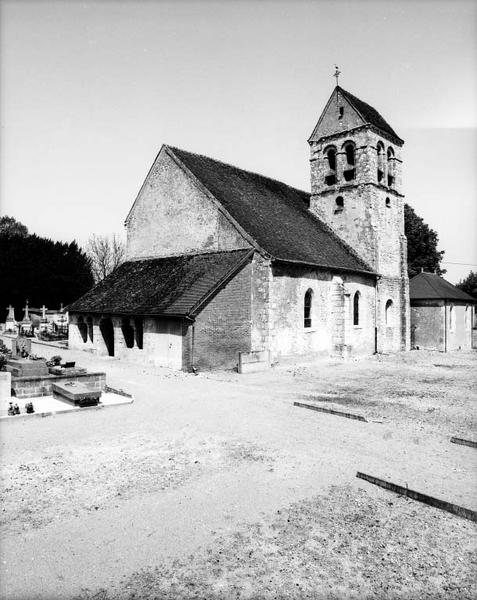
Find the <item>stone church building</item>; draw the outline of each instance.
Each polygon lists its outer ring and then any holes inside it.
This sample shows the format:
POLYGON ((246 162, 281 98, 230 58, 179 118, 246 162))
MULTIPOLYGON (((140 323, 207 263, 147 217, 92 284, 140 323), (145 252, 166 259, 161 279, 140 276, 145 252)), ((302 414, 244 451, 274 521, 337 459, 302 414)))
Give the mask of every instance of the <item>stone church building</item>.
POLYGON ((401 182, 401 149, 403 141, 375 109, 338 86, 334 90, 308 141, 310 148, 311 194, 275 180, 202 156, 164 145, 158 154, 127 217, 127 262, 70 306, 69 347, 184 370, 240 367, 243 371, 289 360, 312 360, 322 356, 355 356, 409 349, 409 291, 401 182))

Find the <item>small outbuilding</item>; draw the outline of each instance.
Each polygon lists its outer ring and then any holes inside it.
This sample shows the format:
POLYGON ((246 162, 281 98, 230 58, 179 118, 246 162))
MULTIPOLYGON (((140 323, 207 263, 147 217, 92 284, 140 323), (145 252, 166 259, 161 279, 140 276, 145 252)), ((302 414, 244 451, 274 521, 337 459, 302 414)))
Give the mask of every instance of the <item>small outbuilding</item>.
POLYGON ((411 329, 411 344, 413 348, 432 349, 443 351, 465 349, 472 349, 472 331, 474 324, 474 306, 477 300, 436 274, 423 272, 410 279, 411 329))

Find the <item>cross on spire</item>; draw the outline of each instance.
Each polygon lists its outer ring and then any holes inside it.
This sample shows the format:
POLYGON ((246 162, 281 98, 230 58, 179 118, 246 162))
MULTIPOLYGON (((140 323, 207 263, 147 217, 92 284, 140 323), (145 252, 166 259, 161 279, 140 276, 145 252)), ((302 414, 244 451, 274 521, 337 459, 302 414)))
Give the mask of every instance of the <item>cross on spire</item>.
POLYGON ((337 65, 335 65, 335 73, 333 75, 336 79, 336 84, 338 87, 339 81, 339 76, 341 73, 337 65))

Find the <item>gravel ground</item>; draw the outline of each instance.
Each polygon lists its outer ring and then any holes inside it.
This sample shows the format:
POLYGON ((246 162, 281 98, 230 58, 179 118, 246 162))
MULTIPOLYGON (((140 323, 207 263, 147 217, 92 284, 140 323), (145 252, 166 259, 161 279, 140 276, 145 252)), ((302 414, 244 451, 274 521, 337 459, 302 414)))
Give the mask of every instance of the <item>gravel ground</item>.
POLYGON ((327 496, 311 498, 284 508, 262 521, 238 530, 226 537, 219 537, 213 546, 180 560, 170 561, 151 569, 137 572, 123 581, 115 591, 98 590, 93 593, 86 591, 74 600, 188 599, 230 600, 235 599, 342 599, 400 598, 425 600, 446 599, 473 600, 477 594, 475 577, 477 566, 475 551, 477 532, 472 524, 431 508, 416 507, 415 503, 403 497, 374 498, 361 489, 355 490, 347 486, 333 486, 327 496))
MULTIPOLYGON (((87 600, 252 599, 351 598, 388 599, 475 598, 477 524, 380 489, 354 477, 357 469, 477 510, 477 451, 448 443, 451 435, 476 440, 476 353, 415 352, 354 361, 283 367, 243 377, 229 372, 191 375, 97 358, 88 354, 62 351, 62 356, 107 373, 109 385, 135 394, 135 404, 96 411, 1 422, 2 483, 0 595, 7 600, 87 600), (371 422, 363 423, 293 407, 294 399, 364 415, 371 422)), ((34 352, 48 356, 58 353, 58 349, 36 346, 34 352)))

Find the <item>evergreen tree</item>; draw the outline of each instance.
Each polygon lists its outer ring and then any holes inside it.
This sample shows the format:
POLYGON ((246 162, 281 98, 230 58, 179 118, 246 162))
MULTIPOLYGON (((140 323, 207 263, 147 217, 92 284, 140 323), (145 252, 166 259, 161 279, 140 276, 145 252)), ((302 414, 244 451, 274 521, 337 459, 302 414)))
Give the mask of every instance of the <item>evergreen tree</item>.
POLYGON ((41 307, 44 303, 48 308, 59 309, 61 302, 65 305, 75 300, 94 285, 90 260, 75 241, 69 243, 57 242, 31 234, 25 233, 26 228, 22 225, 18 228, 0 229, 0 321, 4 321, 8 304, 14 306, 17 320, 21 320, 26 299, 30 306, 41 307))
POLYGON ((408 274, 411 278, 423 270, 429 272, 434 272, 438 275, 442 275, 447 271, 439 266, 441 262, 445 251, 437 250, 438 240, 438 234, 426 224, 423 219, 416 214, 412 207, 405 203, 404 211, 405 234, 407 238, 408 248, 408 274))

